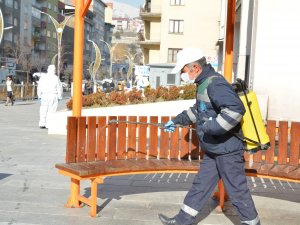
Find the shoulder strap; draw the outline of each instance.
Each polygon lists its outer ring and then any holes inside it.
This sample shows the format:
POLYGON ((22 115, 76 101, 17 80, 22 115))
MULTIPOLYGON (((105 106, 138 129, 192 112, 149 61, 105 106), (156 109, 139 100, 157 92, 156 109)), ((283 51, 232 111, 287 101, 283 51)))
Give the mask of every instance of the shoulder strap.
POLYGON ((202 94, 205 93, 205 92, 207 88, 214 78, 219 77, 216 75, 212 75, 214 76, 210 76, 204 80, 205 81, 201 83, 197 88, 197 92, 202 94))

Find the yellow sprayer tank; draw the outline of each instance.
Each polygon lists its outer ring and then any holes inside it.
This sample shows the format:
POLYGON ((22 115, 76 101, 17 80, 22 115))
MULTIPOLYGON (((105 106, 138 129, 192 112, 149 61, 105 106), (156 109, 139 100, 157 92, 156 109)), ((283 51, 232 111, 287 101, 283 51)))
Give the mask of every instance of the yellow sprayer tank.
POLYGON ((267 134, 264 122, 261 113, 256 95, 254 92, 249 90, 250 91, 244 92, 239 92, 240 99, 241 99, 243 103, 246 110, 241 122, 241 125, 246 144, 247 151, 251 151, 266 150, 269 148, 270 144, 269 136, 267 134), (248 140, 250 139, 254 141, 252 141, 248 140), (245 95, 246 92, 246 97, 245 95))

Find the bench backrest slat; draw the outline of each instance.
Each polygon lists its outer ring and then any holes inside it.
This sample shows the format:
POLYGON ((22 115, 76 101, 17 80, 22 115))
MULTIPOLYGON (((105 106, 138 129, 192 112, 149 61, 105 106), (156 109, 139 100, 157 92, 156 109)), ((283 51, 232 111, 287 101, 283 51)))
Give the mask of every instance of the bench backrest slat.
MULTIPOLYGON (((138 129, 138 153, 137 157, 140 158, 147 158, 147 125, 145 124, 139 124, 138 129)), ((139 118, 139 122, 146 123, 147 121, 147 116, 140 116, 139 118)))
POLYGON ((72 163, 76 162, 76 158, 77 134, 77 118, 75 117, 68 117, 67 122, 67 131, 68 129, 67 135, 66 154, 66 163, 72 163))
POLYGON ((106 126, 107 124, 106 119, 108 119, 104 116, 100 116, 96 119, 98 120, 97 137, 97 160, 105 160, 106 154, 106 126))
MULTIPOLYGON (((137 126, 138 125, 129 123, 128 126, 128 143, 127 152, 127 156, 129 159, 136 158, 136 136, 137 126)), ((137 117, 135 116, 129 116, 128 119, 131 122, 137 122, 137 117)))
POLYGON ((170 145, 170 158, 173 159, 178 159, 179 157, 179 129, 175 129, 175 130, 172 134, 171 132, 170 145))
MULTIPOLYGON (((190 131, 191 133, 192 138, 191 145, 191 158, 194 159, 199 159, 200 155, 200 151, 198 138, 196 132, 197 131, 190 131)), ((194 126, 193 126, 194 128, 196 127, 194 126)))
MULTIPOLYGON (((117 143, 118 147, 117 148, 117 155, 118 159, 125 159, 127 154, 126 151, 126 134, 127 124, 124 122, 119 122, 118 125, 118 134, 117 143)), ((118 116, 118 120, 121 121, 126 121, 127 119, 127 117, 125 116, 118 116)))
POLYGON ((180 151, 180 158, 182 158, 187 159, 189 155, 189 129, 185 128, 183 128, 181 133, 180 142, 181 140, 180 151))
MULTIPOLYGON (((117 148, 116 143, 117 137, 116 133, 117 135, 116 129, 117 131, 117 124, 115 123, 113 123, 108 126, 108 149, 107 158, 108 160, 112 160, 116 159, 116 152, 117 148)), ((118 119, 117 118, 116 116, 109 116, 108 119, 109 121, 114 120, 118 119)))
POLYGON ((91 116, 89 117, 88 118, 88 131, 87 148, 87 161, 95 161, 96 153, 97 152, 96 149, 96 118, 95 116, 91 116))
POLYGON ((299 163, 299 159, 300 143, 300 122, 292 122, 291 127, 291 132, 290 149, 290 165, 298 167, 299 163))
POLYGON ((274 162, 275 151, 275 147, 276 129, 276 121, 270 120, 268 120, 267 123, 267 133, 269 137, 270 141, 270 150, 269 148, 266 152, 266 158, 265 160, 267 164, 273 164, 274 162))
MULTIPOLYGON (((163 132, 165 131, 160 130, 160 143, 159 154, 159 158, 168 158, 169 154, 169 135, 171 135, 167 132, 163 132)), ((170 119, 170 117, 166 116, 162 116, 161 119, 161 123, 167 123, 170 119)))
POLYGON ((78 124, 77 145, 77 162, 82 162, 86 161, 86 138, 87 134, 86 125, 86 117, 79 117, 78 120, 78 124))
MULTIPOLYGON (((149 158, 155 158, 157 157, 158 143, 158 127, 153 125, 150 125, 150 135, 149 154, 149 158)), ((158 123, 158 117, 156 116, 151 116, 150 119, 150 123, 158 123)))
POLYGON ((279 122, 278 139, 278 164, 283 165, 284 165, 287 163, 287 159, 288 141, 288 122, 286 121, 281 121, 279 122))

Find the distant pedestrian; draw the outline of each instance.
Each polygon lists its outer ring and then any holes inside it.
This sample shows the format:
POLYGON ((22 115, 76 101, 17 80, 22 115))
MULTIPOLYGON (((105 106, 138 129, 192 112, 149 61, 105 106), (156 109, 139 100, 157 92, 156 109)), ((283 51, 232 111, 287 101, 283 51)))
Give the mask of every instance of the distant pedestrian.
POLYGON ((6 86, 7 95, 7 99, 5 105, 5 106, 9 106, 8 105, 10 102, 12 107, 14 104, 14 95, 13 97, 14 82, 13 83, 12 78, 11 76, 7 76, 6 84, 5 88, 6 86))
POLYGON ((42 76, 41 77, 38 84, 37 94, 41 102, 40 109, 40 118, 39 125, 41 129, 48 128, 47 119, 50 113, 52 113, 56 112, 58 104, 58 100, 62 99, 62 86, 60 81, 58 77, 55 73, 55 66, 53 65, 49 65, 48 68, 47 73, 42 76))
POLYGON ((84 86, 84 95, 88 95, 93 93, 93 85, 90 79, 87 79, 84 86))

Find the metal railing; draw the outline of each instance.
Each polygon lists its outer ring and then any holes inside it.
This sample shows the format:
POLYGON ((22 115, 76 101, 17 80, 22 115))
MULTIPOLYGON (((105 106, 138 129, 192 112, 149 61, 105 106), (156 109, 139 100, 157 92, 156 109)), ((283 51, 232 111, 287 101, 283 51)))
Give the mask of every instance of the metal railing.
MULTIPOLYGON (((14 84, 14 88, 13 92, 14 96, 14 99, 21 100, 32 100, 37 98, 37 85, 35 84, 26 83, 24 84, 14 84)), ((5 84, 0 84, 0 100, 2 101, 6 100, 7 94, 5 86, 5 84)))

